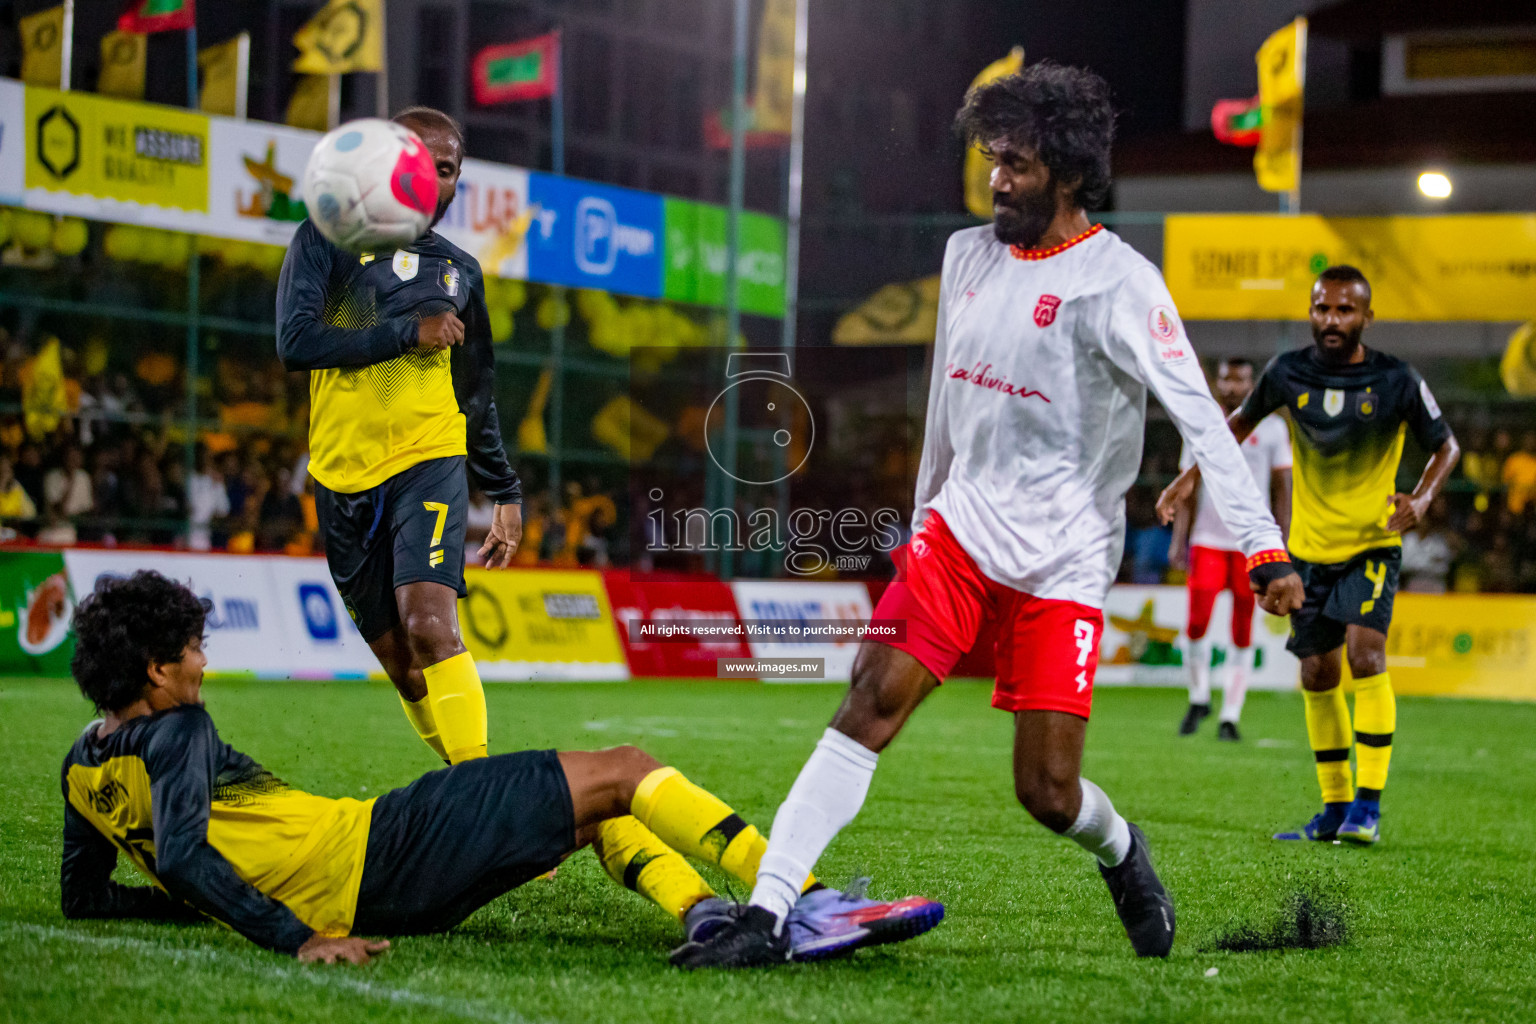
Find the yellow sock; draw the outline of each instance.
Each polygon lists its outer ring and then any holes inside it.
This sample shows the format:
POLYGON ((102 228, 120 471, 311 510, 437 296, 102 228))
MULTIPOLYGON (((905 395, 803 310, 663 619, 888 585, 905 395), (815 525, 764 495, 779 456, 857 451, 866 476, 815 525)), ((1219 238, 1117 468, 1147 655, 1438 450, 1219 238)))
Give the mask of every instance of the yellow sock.
POLYGON ((647 898, 681 921, 688 910, 701 901, 715 894, 699 874, 679 853, 668 846, 632 816, 604 820, 598 827, 593 847, 605 870, 617 882, 647 898))
POLYGON ((410 723, 421 738, 443 760, 448 760, 447 754, 442 744, 432 712, 430 698, 425 697, 413 703, 400 694, 400 702, 410 723))
POLYGON ((1341 685, 1328 690, 1317 692, 1303 690, 1309 743, 1314 753, 1324 803, 1350 802, 1354 795, 1349 759, 1351 730, 1348 707, 1341 685))
POLYGON ((423 669, 432 715, 448 760, 453 764, 487 755, 488 720, 483 688, 472 655, 467 651, 423 669))
POLYGON ((1395 725, 1395 699, 1389 673, 1383 673, 1356 680, 1354 715, 1356 754, 1359 786, 1364 789, 1379 791, 1384 788, 1388 773, 1395 725))
MULTIPOLYGON (((754 886, 761 859, 767 848, 767 841, 756 827, 745 823, 728 805, 688 780, 676 768, 664 767, 652 772, 641 782, 632 801, 632 811, 642 824, 678 852, 718 866, 748 886, 754 886)), ((804 889, 816 884, 815 876, 809 876, 804 889)))

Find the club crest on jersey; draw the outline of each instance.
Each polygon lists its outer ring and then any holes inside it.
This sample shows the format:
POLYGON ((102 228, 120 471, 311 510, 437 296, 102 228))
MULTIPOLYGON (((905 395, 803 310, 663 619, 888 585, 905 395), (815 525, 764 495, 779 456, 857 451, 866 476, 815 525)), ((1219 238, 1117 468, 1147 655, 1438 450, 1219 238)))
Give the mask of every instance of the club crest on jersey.
POLYGON ((441 279, 442 284, 448 296, 452 297, 457 295, 459 284, 459 274, 457 268, 450 266, 445 269, 441 279))
POLYGON ((1368 420, 1373 419, 1379 404, 1377 395, 1367 391, 1356 395, 1354 404, 1356 417, 1361 420, 1368 420))
POLYGON ((1342 411, 1344 404, 1344 392, 1337 389, 1326 389, 1324 395, 1323 410, 1330 417, 1336 416, 1342 411))
POLYGON ((420 255, 404 250, 397 250, 394 254, 392 262, 392 268, 395 275, 402 281, 408 281, 413 279, 417 276, 420 266, 420 255))
POLYGON ((1044 294, 1039 297, 1033 315, 1034 322, 1042 329, 1051 325, 1056 318, 1057 312, 1062 300, 1056 296, 1048 294, 1044 294))

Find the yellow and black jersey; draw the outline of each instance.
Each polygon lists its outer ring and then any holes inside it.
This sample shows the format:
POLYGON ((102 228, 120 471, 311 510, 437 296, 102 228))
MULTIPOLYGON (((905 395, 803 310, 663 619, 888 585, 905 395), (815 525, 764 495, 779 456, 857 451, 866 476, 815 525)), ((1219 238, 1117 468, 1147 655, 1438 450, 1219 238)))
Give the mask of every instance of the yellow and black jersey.
POLYGON ((190 704, 129 721, 103 738, 95 721, 85 729, 65 759, 61 781, 66 805, 61 883, 64 910, 69 917, 141 916, 171 901, 110 882, 118 851, 168 896, 218 920, 266 948, 292 954, 315 932, 338 937, 349 933, 353 924, 374 801, 321 798, 293 789, 250 758, 222 742, 206 710, 190 704))
POLYGON ((1316 563, 1341 563, 1369 549, 1401 545, 1400 536, 1385 529, 1407 430, 1427 452, 1437 451, 1452 434, 1426 382, 1407 362, 1370 349, 1362 362, 1340 366, 1324 364, 1311 346, 1278 355, 1266 368, 1242 408, 1242 416, 1255 424, 1282 406, 1289 410, 1292 422, 1293 492, 1289 549, 1297 558, 1316 563))
POLYGON ((494 399, 494 359, 480 267, 474 258, 431 231, 405 250, 357 255, 335 248, 307 220, 299 228, 284 260, 277 299, 277 353, 287 370, 310 370, 310 471, 319 483, 338 493, 358 493, 428 459, 464 455, 479 488, 497 503, 520 501, 520 486, 505 456, 494 399), (465 341, 451 351, 419 349, 417 343, 419 319, 451 310, 465 323, 465 341))

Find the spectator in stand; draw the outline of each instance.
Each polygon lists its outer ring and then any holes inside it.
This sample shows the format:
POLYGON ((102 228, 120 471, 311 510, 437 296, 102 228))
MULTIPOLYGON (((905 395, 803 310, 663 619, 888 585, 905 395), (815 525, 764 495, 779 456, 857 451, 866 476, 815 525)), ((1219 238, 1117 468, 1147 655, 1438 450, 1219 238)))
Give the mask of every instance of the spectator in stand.
POLYGON ((285 550, 290 542, 303 531, 303 510, 298 498, 291 489, 291 470, 286 466, 281 466, 270 476, 271 482, 266 490, 259 508, 256 541, 259 550, 270 551, 285 550))
POLYGON ((1509 454, 1502 464, 1501 481, 1507 489, 1506 503, 1508 510, 1516 515, 1521 515, 1536 493, 1536 431, 1526 431, 1522 436, 1520 449, 1509 454))
POLYGON ((1479 579, 1481 591, 1487 593, 1511 593, 1518 589, 1519 578, 1517 565, 1509 534, 1503 531, 1494 533, 1492 541, 1482 557, 1479 579))
POLYGON ((44 497, 43 480, 45 473, 43 462, 43 450, 40 445, 29 441, 21 446, 14 464, 14 473, 16 480, 20 483, 35 506, 45 505, 44 497))
POLYGON ((37 517, 36 505, 16 478, 12 462, 8 457, 0 456, 0 521, 9 525, 17 521, 30 521, 37 517))
MULTIPOLYGON (((494 522, 494 503, 478 490, 472 487, 467 511, 465 551, 466 565, 482 565, 484 560, 479 556, 479 549, 494 522)), ((526 525, 524 537, 526 541, 526 525)))
POLYGON ((63 450, 61 464, 45 473, 42 484, 43 502, 48 512, 70 519, 79 516, 92 514, 96 506, 92 476, 85 468, 85 453, 79 446, 71 441, 63 450))
POLYGON ((188 546, 194 551, 207 551, 213 547, 213 529, 215 521, 221 522, 231 513, 225 479, 215 466, 206 446, 200 445, 196 448, 194 472, 189 485, 188 499, 190 526, 188 546))
POLYGON ((525 501, 523 541, 513 559, 513 564, 519 566, 533 566, 540 562, 547 534, 549 534, 549 502, 547 496, 541 492, 528 496, 525 501))
POLYGON ((1439 495, 1431 505, 1427 515, 1413 530, 1402 536, 1401 588, 1404 592, 1443 593, 1449 588, 1451 566, 1456 553, 1454 540, 1446 527, 1447 507, 1444 495, 1439 495))

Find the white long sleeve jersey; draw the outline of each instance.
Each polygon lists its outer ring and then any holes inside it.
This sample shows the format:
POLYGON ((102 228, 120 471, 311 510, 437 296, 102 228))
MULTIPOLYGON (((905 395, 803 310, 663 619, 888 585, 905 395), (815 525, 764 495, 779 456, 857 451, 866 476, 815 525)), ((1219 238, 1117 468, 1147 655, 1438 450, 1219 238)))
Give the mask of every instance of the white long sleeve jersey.
POLYGON ((924 445, 916 489, 914 528, 932 509, 939 513, 985 576, 1033 596, 1102 607, 1121 560, 1125 528, 1124 495, 1137 476, 1142 454, 1148 388, 1169 413, 1202 469, 1204 486, 1246 556, 1283 547, 1282 538, 1215 400, 1157 268, 1111 232, 1097 228, 1055 249, 1025 252, 997 242, 990 225, 953 234, 945 251, 924 445))

